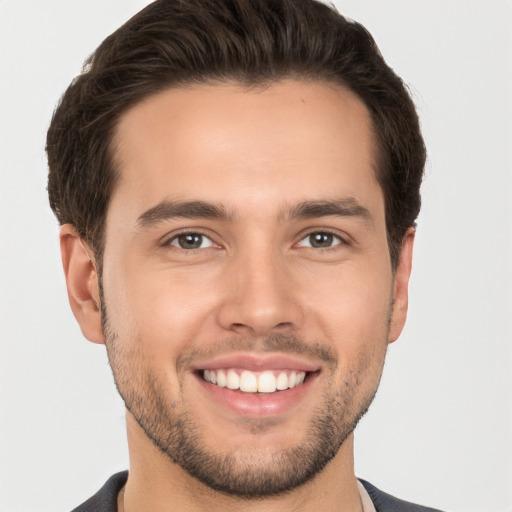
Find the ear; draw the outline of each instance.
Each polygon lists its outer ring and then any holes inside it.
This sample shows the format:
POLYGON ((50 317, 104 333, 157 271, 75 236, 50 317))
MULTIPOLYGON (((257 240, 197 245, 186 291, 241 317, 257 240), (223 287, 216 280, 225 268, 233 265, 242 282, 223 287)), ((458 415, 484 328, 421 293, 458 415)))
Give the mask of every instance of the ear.
POLYGON ((80 237, 71 224, 64 224, 60 230, 60 240, 61 254, 70 305, 74 315, 80 326, 83 335, 91 342, 104 344, 104 338, 101 323, 99 288, 97 269, 92 250, 80 237))
POLYGON ((412 267, 412 259, 415 234, 415 229, 411 226, 407 231, 403 240, 400 252, 398 264, 395 273, 393 292, 393 302, 390 323, 390 327, 388 339, 389 344, 396 341, 401 333, 405 324, 408 308, 408 288, 412 267))

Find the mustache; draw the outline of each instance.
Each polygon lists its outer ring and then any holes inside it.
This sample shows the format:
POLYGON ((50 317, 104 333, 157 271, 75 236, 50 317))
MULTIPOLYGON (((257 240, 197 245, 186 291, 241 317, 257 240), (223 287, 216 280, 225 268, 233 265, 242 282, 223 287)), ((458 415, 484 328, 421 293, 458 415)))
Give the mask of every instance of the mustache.
POLYGON ((269 336, 260 338, 242 337, 242 336, 223 339, 206 347, 191 347, 177 357, 176 364, 176 369, 178 372, 189 366, 196 359, 205 359, 212 358, 221 354, 225 354, 233 352, 244 352, 269 353, 273 352, 299 356, 304 356, 309 359, 320 360, 330 367, 335 368, 338 364, 337 356, 334 350, 330 347, 317 341, 308 341, 298 336, 291 334, 276 334, 269 336))

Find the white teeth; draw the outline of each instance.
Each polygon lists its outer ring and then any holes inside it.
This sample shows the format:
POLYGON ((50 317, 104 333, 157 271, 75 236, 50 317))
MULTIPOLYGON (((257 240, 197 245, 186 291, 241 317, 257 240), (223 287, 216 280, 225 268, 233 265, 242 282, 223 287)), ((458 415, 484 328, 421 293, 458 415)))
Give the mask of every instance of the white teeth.
POLYGON ((277 373, 269 370, 258 373, 254 373, 248 370, 243 370, 240 374, 234 369, 204 370, 203 375, 204 380, 222 387, 226 387, 232 390, 239 390, 243 392, 250 392, 271 393, 293 388, 304 383, 305 377, 305 372, 300 372, 292 371, 288 373, 284 371, 277 373))
POLYGON ((258 383, 258 392, 267 393, 276 392, 276 378, 272 372, 268 371, 263 373, 259 376, 258 383))
POLYGON ((258 384, 256 376, 252 372, 246 371, 242 371, 240 378, 240 390, 246 392, 254 392, 258 391, 258 384))
POLYGON ((288 377, 285 372, 281 372, 278 376, 277 378, 276 385, 276 389, 279 390, 283 390, 288 389, 288 377))
POLYGON ((233 370, 228 370, 226 384, 229 389, 235 390, 239 389, 240 385, 240 378, 237 373, 233 370))
POLYGON ((225 372, 222 370, 218 370, 217 373, 217 385, 221 387, 226 387, 227 383, 227 380, 225 372))

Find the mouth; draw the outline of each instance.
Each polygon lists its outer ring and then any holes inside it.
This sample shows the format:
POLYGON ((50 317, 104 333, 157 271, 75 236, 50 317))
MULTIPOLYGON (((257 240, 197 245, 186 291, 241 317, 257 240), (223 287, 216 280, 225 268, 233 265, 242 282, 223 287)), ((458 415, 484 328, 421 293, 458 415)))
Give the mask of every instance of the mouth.
POLYGON ((239 391, 243 393, 252 393, 269 394, 287 390, 302 386, 311 372, 290 370, 273 370, 253 371, 245 369, 235 368, 223 368, 219 369, 203 369, 198 371, 199 376, 205 381, 221 388, 226 388, 235 391, 239 391))
POLYGON ((200 390, 200 395, 206 399, 205 407, 209 408, 213 405, 213 412, 218 417, 229 411, 229 418, 254 418, 258 419, 283 417, 302 406, 306 396, 310 396, 322 371, 322 364, 283 354, 246 354, 221 355, 201 361, 197 360, 191 369, 200 390))

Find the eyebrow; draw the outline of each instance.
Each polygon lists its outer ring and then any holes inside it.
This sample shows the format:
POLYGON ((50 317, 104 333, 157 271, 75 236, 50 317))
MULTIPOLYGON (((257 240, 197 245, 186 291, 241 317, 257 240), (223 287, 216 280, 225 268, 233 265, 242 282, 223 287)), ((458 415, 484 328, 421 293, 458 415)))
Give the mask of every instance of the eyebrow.
POLYGON ((175 218, 205 218, 227 220, 233 220, 233 215, 221 204, 217 205, 203 201, 188 201, 182 202, 166 200, 151 208, 140 215, 137 220, 137 226, 141 228, 147 228, 155 225, 161 222, 175 218))
MULTIPOLYGON (((167 220, 178 218, 196 218, 234 221, 235 217, 234 213, 227 210, 223 204, 215 204, 204 201, 179 201, 165 200, 141 214, 137 220, 137 227, 142 228, 148 228, 167 220)), ((349 217, 360 219, 369 224, 374 224, 370 210, 359 204, 355 198, 340 198, 332 200, 306 201, 282 211, 278 218, 282 220, 301 220, 328 216, 349 217)))
POLYGON ((373 224, 373 218, 369 210, 363 206, 355 199, 349 197, 330 200, 310 201, 306 201, 299 204, 284 214, 285 218, 289 218, 294 220, 299 219, 308 219, 328 216, 349 217, 359 219, 368 224, 373 224))

